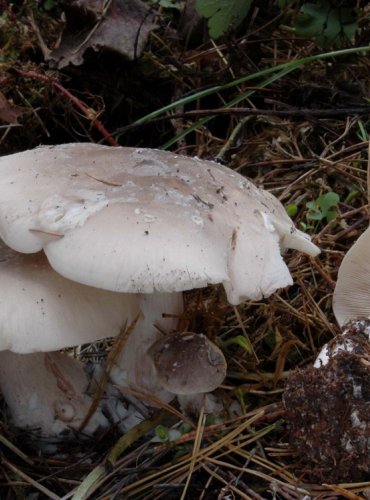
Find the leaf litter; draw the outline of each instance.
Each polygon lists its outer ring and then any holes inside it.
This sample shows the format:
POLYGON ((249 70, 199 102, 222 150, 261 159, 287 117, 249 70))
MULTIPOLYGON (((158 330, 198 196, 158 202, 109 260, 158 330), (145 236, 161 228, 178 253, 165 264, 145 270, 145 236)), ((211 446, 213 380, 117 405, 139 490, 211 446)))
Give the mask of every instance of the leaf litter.
MULTIPOLYGON (((113 136, 120 144, 157 147, 195 123, 196 118, 180 114, 198 109, 211 111, 245 92, 254 92, 241 104, 265 111, 245 117, 227 113, 195 128, 186 138, 175 141, 175 151, 213 159, 223 147, 223 158, 230 166, 273 193, 286 205, 294 205, 295 225, 308 231, 323 252, 315 261, 291 251, 287 257, 295 285, 257 303, 246 303, 235 309, 226 303, 223 291, 218 287, 186 293, 188 329, 204 333, 219 344, 228 360, 228 376, 217 392, 227 409, 238 403, 244 414, 229 416, 219 423, 201 413, 184 424, 175 404, 157 411, 142 425, 122 437, 112 424, 111 431, 87 443, 79 440, 63 445, 56 456, 40 455, 30 445, 30 433, 13 429, 2 406, 0 490, 1 498, 221 498, 352 499, 369 498, 370 482, 354 479, 331 483, 318 476, 316 467, 302 469, 302 459, 290 442, 282 398, 286 381, 296 367, 311 366, 322 345, 340 332, 332 314, 331 299, 337 271, 345 252, 369 224, 366 175, 368 140, 366 115, 346 113, 347 108, 365 109, 369 59, 360 53, 349 58, 317 61, 271 83, 262 89, 259 78, 176 108, 176 119, 168 112, 161 122, 146 122, 139 127, 113 136), (335 193, 335 217, 310 219, 307 203, 319 205, 327 193, 335 193), (152 429, 159 424, 169 431, 178 430, 173 439, 154 440, 152 429), (306 109, 304 116, 279 116, 279 111, 306 109), (330 113, 339 109, 344 111, 341 116, 330 113), (325 111, 317 118, 314 110, 325 111)), ((99 13, 90 13, 89 24, 74 46, 65 46, 64 64, 55 54, 64 43, 62 16, 58 5, 51 16, 29 1, 8 13, 4 9, 1 39, 2 94, 12 109, 22 110, 16 117, 20 126, 0 129, 0 152, 4 154, 46 144, 86 140, 98 142, 116 131, 188 93, 249 73, 316 53, 315 44, 297 38, 279 22, 279 9, 253 11, 243 32, 234 31, 216 42, 208 40, 203 31, 191 32, 185 41, 175 32, 181 21, 165 10, 144 30, 139 52, 135 53, 135 37, 131 33, 129 54, 119 55, 120 50, 100 51, 106 42, 93 42, 100 23, 99 13), (50 68, 44 59, 40 41, 50 49, 62 71, 50 68), (74 106, 71 96, 83 103, 81 108, 74 106), (94 126, 98 116, 105 129, 94 126), (68 92, 59 91, 53 80, 68 92), (34 78, 32 71, 47 78, 34 78), (140 56, 134 64, 126 61, 140 56)), ((76 355, 91 363, 104 361, 111 346, 107 341, 81 347, 76 355)), ((136 23, 134 32, 136 40, 140 31, 136 23)))

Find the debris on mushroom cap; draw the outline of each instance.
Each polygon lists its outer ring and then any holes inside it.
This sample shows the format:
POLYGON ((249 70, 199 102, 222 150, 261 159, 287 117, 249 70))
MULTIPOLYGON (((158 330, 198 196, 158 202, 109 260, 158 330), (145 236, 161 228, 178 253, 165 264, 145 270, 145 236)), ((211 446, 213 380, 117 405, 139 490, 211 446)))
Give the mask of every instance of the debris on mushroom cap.
POLYGON ((315 368, 319 368, 329 363, 332 358, 336 356, 339 352, 344 351, 351 353, 357 354, 358 349, 362 350, 361 344, 366 335, 370 346, 370 318, 358 318, 358 319, 350 321, 342 327, 342 334, 337 336, 328 343, 324 345, 316 359, 314 365, 315 368), (353 339, 357 333, 361 334, 360 339, 354 342, 353 339))
POLYGON ((42 253, 33 255, 20 254, 2 245, 0 240, 0 350, 8 350, 19 353, 29 353, 39 351, 50 351, 91 342, 95 340, 117 335, 124 322, 133 318, 138 312, 137 296, 130 294, 119 294, 82 285, 66 279, 53 270, 42 253))
MULTIPOLYGON (((82 423, 92 404, 92 398, 86 395, 87 386, 89 382, 82 365, 78 360, 61 353, 45 353, 17 354, 2 350, 0 354, 0 387, 11 413, 13 423, 16 427, 25 428, 35 431, 34 439, 43 436, 56 436, 62 432, 65 433, 71 429, 78 430, 82 423)), ((108 427, 109 423, 99 408, 94 413, 84 429, 84 433, 89 434, 93 433, 100 427, 108 427)))
POLYGON ((313 366, 298 370, 289 377, 285 390, 283 399, 286 410, 285 418, 288 424, 288 433, 290 442, 300 458, 300 472, 304 472, 309 480, 322 482, 363 481, 368 479, 370 471, 370 315, 370 260, 369 256, 370 242, 370 228, 356 242, 347 253, 340 266, 333 301, 333 308, 337 321, 344 330, 322 348, 313 366))
POLYGON ((8 245, 19 251, 31 253, 44 249, 52 266, 65 277, 85 284, 115 291, 144 293, 180 291, 223 282, 230 303, 236 304, 246 299, 258 299, 292 283, 289 271, 280 254, 280 248, 295 248, 315 256, 319 251, 306 235, 296 229, 280 203, 270 194, 255 187, 249 180, 227 168, 212 162, 189 158, 162 151, 128 148, 113 148, 85 143, 41 148, 0 158, 0 235, 8 245))
POLYGON ((338 323, 342 326, 349 321, 364 317, 370 318, 370 228, 368 228, 358 239, 346 254, 339 268, 337 282, 333 297, 333 310, 338 323))
POLYGON ((343 333, 331 340, 326 347, 325 356, 320 356, 314 366, 295 371, 288 380, 283 397, 286 412, 285 419, 289 425, 288 433, 290 442, 300 458, 300 469, 309 476, 309 480, 322 482, 365 481, 369 478, 370 470, 369 452, 370 448, 370 345, 369 340, 370 320, 364 319, 346 325, 343 333))
POLYGON ((150 347, 148 352, 156 368, 158 380, 165 389, 175 394, 192 394, 210 392, 217 388, 223 381, 226 375, 227 364, 222 351, 204 335, 188 332, 170 334, 158 340, 150 347))

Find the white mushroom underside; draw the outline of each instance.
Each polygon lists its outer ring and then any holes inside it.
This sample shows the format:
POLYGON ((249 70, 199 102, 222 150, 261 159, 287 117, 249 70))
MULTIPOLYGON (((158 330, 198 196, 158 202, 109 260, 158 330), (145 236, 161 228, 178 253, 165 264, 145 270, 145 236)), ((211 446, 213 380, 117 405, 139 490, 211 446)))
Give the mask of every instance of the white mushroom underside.
POLYGON ((341 264, 339 269, 337 282, 333 297, 333 308, 335 316, 340 326, 345 325, 348 321, 360 318, 370 318, 370 261, 369 257, 370 241, 370 228, 368 228, 358 239, 346 254, 341 264))
POLYGON ((91 342, 103 338, 117 335, 124 323, 132 321, 139 310, 138 297, 133 294, 119 294, 82 285, 66 279, 52 269, 43 254, 31 255, 23 255, 2 246, 0 241, 0 350, 8 350, 20 353, 27 353, 41 351, 50 351, 91 342))
POLYGON ((72 144, 41 148, 0 159, 0 235, 8 245, 22 252, 33 252, 44 249, 53 267, 63 276, 85 284, 114 291, 148 293, 153 291, 168 292, 200 287, 213 283, 223 283, 230 302, 236 304, 245 299, 257 299, 291 283, 290 274, 280 254, 280 248, 297 248, 313 255, 319 252, 306 235, 295 229, 281 204, 270 194, 258 189, 248 180, 227 168, 214 163, 180 156, 161 151, 127 148, 112 148, 90 144, 72 144))

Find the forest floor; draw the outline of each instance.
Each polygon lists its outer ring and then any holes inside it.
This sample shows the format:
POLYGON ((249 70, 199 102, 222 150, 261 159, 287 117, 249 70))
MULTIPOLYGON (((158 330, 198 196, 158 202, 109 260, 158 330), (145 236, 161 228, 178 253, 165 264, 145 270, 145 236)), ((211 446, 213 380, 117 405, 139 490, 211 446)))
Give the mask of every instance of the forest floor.
POLYGON ((110 11, 119 12, 119 0, 104 3, 106 9, 99 18, 90 2, 18 2, 11 6, 2 0, 0 22, 0 152, 1 156, 46 144, 88 141, 113 145, 164 148, 181 154, 219 161, 249 178, 279 198, 299 229, 306 231, 322 251, 316 259, 289 250, 285 256, 295 284, 263 300, 231 307, 218 287, 186 294, 193 331, 205 333, 221 346, 228 362, 228 376, 217 392, 226 408, 237 402, 243 414, 218 422, 201 415, 187 426, 176 415, 169 425, 165 412, 155 413, 152 419, 121 438, 115 430, 86 444, 77 440, 56 457, 35 453, 5 419, 1 425, 0 496, 4 499, 118 498, 281 499, 370 499, 370 477, 359 483, 349 476, 334 484, 327 482, 319 464, 306 464, 304 455, 291 446, 282 400, 285 382, 293 370, 312 364, 324 343, 340 332, 332 311, 332 295, 342 257, 368 225, 369 211, 367 180, 370 120, 370 53, 356 48, 369 45, 369 23, 358 23, 358 29, 350 41, 341 36, 326 48, 318 38, 305 39, 293 29, 301 6, 299 2, 255 2, 244 22, 215 40, 208 38, 207 23, 196 15, 192 1, 185 8, 176 2, 153 4, 142 21, 143 5, 133 1, 125 42, 117 48, 118 31, 126 28, 110 11), (170 427, 180 431, 173 439, 170 427), (81 38, 82 25, 88 28, 81 38))

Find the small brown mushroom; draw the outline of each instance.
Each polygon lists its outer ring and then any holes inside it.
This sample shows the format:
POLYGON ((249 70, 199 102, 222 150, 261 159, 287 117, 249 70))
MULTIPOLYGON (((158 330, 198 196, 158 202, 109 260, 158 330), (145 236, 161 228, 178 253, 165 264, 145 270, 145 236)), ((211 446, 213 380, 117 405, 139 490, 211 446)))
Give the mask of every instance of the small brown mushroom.
POLYGON ((203 334, 199 334, 188 332, 176 333, 157 340, 150 348, 148 352, 153 362, 156 369, 158 380, 165 389, 174 394, 191 394, 211 392, 219 386, 223 381, 226 375, 226 370, 227 366, 225 358, 221 350, 203 334))

